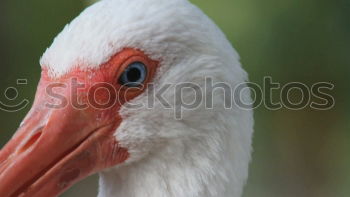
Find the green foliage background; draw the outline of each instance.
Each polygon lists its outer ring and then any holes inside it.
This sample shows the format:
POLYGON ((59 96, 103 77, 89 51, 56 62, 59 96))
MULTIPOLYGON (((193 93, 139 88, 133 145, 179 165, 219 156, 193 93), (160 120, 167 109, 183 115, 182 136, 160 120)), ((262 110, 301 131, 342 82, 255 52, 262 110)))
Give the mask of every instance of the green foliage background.
MULTIPOLYGON (((350 195, 350 123, 349 119, 350 111, 349 101, 350 93, 349 83, 350 73, 350 0, 281 0, 193 0, 192 2, 199 6, 221 27, 240 54, 244 67, 250 75, 251 81, 261 84, 264 76, 272 76, 274 80, 283 84, 293 81, 303 82, 308 85, 321 81, 332 82, 336 87, 331 93, 335 97, 336 105, 334 109, 325 111, 318 111, 308 108, 297 111, 283 109, 271 112, 263 107, 257 108, 255 116, 256 122, 254 144, 254 151, 249 180, 244 197, 272 197, 346 197, 350 195)), ((18 100, 26 98, 32 101, 40 74, 39 58, 62 27, 80 13, 90 3, 82 0, 46 0, 1 0, 0 5, 0 101, 7 101, 2 93, 10 86, 15 86, 17 77, 28 79, 28 86, 18 87, 20 94, 18 100)), ((0 111, 0 148, 8 141, 30 107, 15 113, 0 111)), ((96 175, 82 182, 63 195, 64 197, 79 196, 96 196, 96 175)), ((277 92, 275 100, 279 100, 277 92)))

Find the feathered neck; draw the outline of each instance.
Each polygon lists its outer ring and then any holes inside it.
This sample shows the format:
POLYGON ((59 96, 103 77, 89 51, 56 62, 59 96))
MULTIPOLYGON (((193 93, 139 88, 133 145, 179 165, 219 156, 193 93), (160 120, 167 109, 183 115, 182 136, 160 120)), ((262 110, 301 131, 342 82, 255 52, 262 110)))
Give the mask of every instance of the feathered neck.
POLYGON ((127 165, 101 173, 100 176, 100 191, 98 197, 146 197, 150 196, 155 197, 240 197, 247 176, 249 157, 245 157, 246 153, 240 153, 244 147, 240 147, 240 144, 230 136, 223 137, 224 133, 227 135, 234 134, 235 132, 221 132, 207 136, 197 137, 193 139, 173 141, 159 149, 155 153, 136 163, 127 165))

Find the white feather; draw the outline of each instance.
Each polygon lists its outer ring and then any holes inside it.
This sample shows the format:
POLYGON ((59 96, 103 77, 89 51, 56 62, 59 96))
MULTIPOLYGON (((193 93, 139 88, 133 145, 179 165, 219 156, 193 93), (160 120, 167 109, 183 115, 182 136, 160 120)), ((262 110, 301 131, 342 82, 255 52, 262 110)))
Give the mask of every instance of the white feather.
MULTIPOLYGON (((225 109, 223 104, 224 94, 217 90, 213 99, 214 109, 206 109, 204 103, 196 109, 183 111, 183 119, 179 120, 174 117, 173 110, 164 108, 160 103, 155 103, 154 107, 132 110, 124 107, 120 110, 124 120, 114 135, 122 146, 128 149, 131 155, 126 164, 113 168, 101 173, 99 197, 240 197, 248 175, 248 168, 251 152, 251 140, 253 132, 253 110, 244 110, 235 106, 231 109, 225 109)), ((155 85, 158 89, 167 83, 177 84, 183 82, 193 82, 204 88, 204 79, 209 76, 216 82, 226 82, 233 87, 247 80, 247 74, 240 66, 239 57, 224 35, 214 23, 197 8, 185 0, 103 0, 88 8, 59 34, 50 48, 46 51, 41 60, 41 65, 49 69, 52 77, 58 77, 67 73, 73 68, 78 66, 82 69, 96 68, 122 49, 128 47, 140 49, 151 57, 161 62, 161 67, 156 76, 155 85)), ((179 104, 174 101, 174 85, 164 95, 174 108, 179 104)), ((147 103, 148 95, 143 94, 131 102, 147 103)), ((193 96, 193 92, 185 92, 183 96, 185 99, 193 96)), ((248 90, 243 96, 246 100, 251 101, 248 90)), ((209 92, 204 97, 209 97, 209 92)))

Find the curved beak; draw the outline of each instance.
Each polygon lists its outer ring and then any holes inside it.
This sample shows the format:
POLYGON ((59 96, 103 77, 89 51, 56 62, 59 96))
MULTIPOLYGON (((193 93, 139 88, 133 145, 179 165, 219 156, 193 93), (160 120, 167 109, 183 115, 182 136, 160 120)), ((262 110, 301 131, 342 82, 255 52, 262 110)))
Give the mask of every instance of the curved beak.
MULTIPOLYGON (((13 197, 17 196, 26 197, 47 197, 56 196, 60 194, 80 180, 88 176, 104 169, 125 161, 128 156, 127 150, 121 148, 113 135, 120 123, 121 119, 117 112, 120 106, 116 105, 107 109, 99 109, 89 106, 82 108, 76 108, 70 99, 62 100, 65 106, 52 108, 47 104, 53 102, 52 95, 48 95, 48 88, 52 82, 48 77, 43 76, 39 84, 35 101, 31 110, 14 136, 0 152, 0 195, 3 197, 13 197)), ((71 98, 73 94, 71 90, 73 85, 69 82, 65 88, 59 88, 59 95, 64 96, 56 98, 71 98)), ((89 99, 89 94, 85 93, 91 85, 88 85, 75 93, 77 100, 82 101, 89 99)), ((79 79, 82 83, 86 83, 85 79, 79 79)), ((64 82, 68 81, 67 77, 64 82)))

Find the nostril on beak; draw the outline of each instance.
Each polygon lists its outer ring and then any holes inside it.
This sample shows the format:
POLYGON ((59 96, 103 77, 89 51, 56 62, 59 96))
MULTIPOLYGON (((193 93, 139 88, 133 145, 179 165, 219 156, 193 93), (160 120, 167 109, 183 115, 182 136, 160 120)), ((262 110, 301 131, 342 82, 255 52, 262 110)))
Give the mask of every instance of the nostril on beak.
POLYGON ((23 145, 18 152, 19 153, 25 152, 27 150, 38 141, 42 134, 42 129, 42 128, 38 130, 40 131, 38 131, 23 145))

